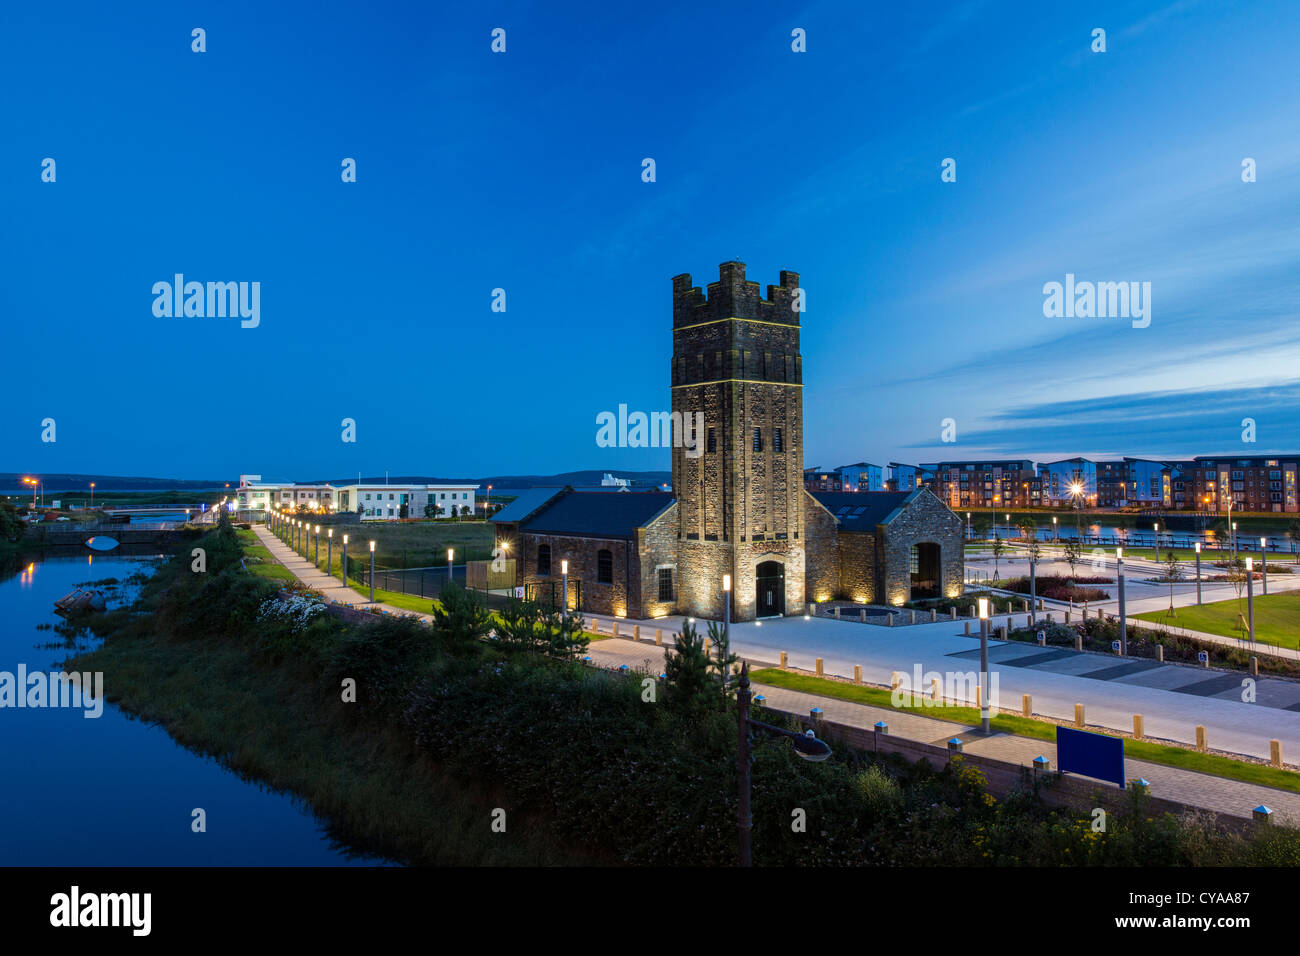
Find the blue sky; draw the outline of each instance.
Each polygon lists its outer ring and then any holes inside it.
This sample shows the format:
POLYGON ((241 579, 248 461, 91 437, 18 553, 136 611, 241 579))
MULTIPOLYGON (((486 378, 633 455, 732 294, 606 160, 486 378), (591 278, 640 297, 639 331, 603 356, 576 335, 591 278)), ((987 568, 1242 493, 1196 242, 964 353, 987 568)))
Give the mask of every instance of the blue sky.
POLYGON ((0 154, 6 402, 0 418, 0 471, 176 475, 482 474, 667 468, 666 450, 597 448, 595 418, 602 410, 667 408, 672 275, 688 271, 702 287, 733 257, 764 287, 784 268, 799 272, 809 300, 803 331, 806 465, 990 456, 1163 455, 1300 450, 1300 229, 1300 130, 1295 123, 1300 12, 1293 3, 1161 3, 712 4, 223 3, 6 5, 0 17, 0 109, 7 146, 0 154), (1044 318, 1042 285, 1070 273, 1082 280, 1152 282, 1152 321, 1044 318), (261 321, 153 316, 151 286, 180 272, 193 281, 260 281, 261 321), (357 159, 358 182, 340 182, 342 158, 357 159), (942 419, 956 419, 957 443, 939 443, 942 419), (492 28, 507 30, 507 53, 489 51, 492 28), (1241 443, 1243 417, 1256 419, 1257 445, 1241 443), (944 157, 957 159, 957 182, 939 181, 944 157), (1242 158, 1257 160, 1258 182, 1241 182, 1242 158), (1107 30, 1107 53, 1090 52, 1093 28, 1107 30), (207 53, 191 52, 192 28, 206 29, 207 53), (807 30, 807 53, 790 51, 793 28, 807 30), (657 182, 641 182, 642 158, 657 160, 657 182), (57 442, 41 442, 41 419, 55 418, 57 442), (357 442, 341 442, 341 419, 355 419, 357 442), (507 312, 490 312, 495 287, 507 290, 507 312), (41 182, 43 158, 56 159, 57 182, 41 182))

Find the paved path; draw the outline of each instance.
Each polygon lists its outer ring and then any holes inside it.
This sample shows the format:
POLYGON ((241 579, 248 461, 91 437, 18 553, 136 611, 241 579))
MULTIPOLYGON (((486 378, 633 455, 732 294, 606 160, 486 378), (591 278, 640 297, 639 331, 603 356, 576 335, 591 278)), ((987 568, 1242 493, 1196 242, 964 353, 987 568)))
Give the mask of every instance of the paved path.
MULTIPOLYGON (((769 707, 805 715, 814 707, 820 707, 828 721, 869 729, 883 719, 889 726, 889 735, 940 745, 955 736, 962 737, 965 751, 1031 767, 1033 759, 1041 755, 1056 764, 1055 743, 1011 734, 996 734, 983 739, 964 723, 839 700, 754 682, 754 692, 763 694, 769 707)), ((1275 820, 1300 827, 1300 794, 1139 760, 1125 759, 1125 776, 1131 779, 1142 777, 1150 782, 1152 794, 1237 817, 1249 818, 1254 807, 1264 803, 1276 812, 1275 820)), ((610 639, 591 644, 589 651, 594 663, 613 668, 626 664, 633 669, 644 667, 657 674, 663 669, 663 649, 644 641, 637 643, 623 639, 610 639)), ((750 660, 751 666, 774 663, 750 660)), ((1114 786, 1100 781, 1098 786, 1114 786)))
MULTIPOLYGON (((968 751, 1029 766, 1039 754, 1057 764, 1054 743, 1003 733, 980 739, 965 723, 819 696, 755 682, 755 692, 763 694, 769 707, 795 713, 807 713, 816 705, 830 721, 869 729, 882 719, 889 724, 891 735, 936 744, 961 735, 968 751)), ((780 650, 788 650, 790 665, 813 671, 813 654, 799 650, 788 623, 840 640, 878 633, 906 647, 909 635, 944 633, 943 646, 956 646, 955 666, 972 667, 965 659, 979 643, 959 634, 949 641, 946 635, 962 626, 951 621, 893 629, 826 620, 785 619, 732 625, 733 648, 755 667, 777 664, 780 650)), ((1150 780, 1153 794, 1234 816, 1249 817, 1252 809, 1262 803, 1277 811, 1277 820, 1300 826, 1300 794, 1136 760, 1125 760, 1126 776, 1150 780)), ((591 643, 588 653, 595 665, 612 668, 626 665, 660 674, 666 649, 653 643, 656 628, 662 631, 665 644, 670 644, 685 619, 673 617, 641 622, 618 620, 624 634, 639 622, 643 639, 611 638, 591 643)), ((321 592, 328 599, 364 608, 372 604, 294 552, 262 525, 252 525, 260 543, 303 584, 321 592)), ((1001 675, 1022 654, 1039 656, 1045 649, 1011 642, 991 642, 990 673, 1001 675)), ((1091 725, 1131 730, 1131 709, 1120 723, 1107 722, 1114 709, 1096 709, 1090 702, 1086 716, 1091 725)), ((1066 713, 1054 713, 1055 696, 1045 699, 1036 691, 1033 712, 1062 719, 1073 718, 1073 699, 1066 713)), ((1173 719, 1157 718, 1147 709, 1146 734, 1178 740, 1187 738, 1161 731, 1173 719)), ((1062 651, 1071 660, 1114 667, 1117 657, 1062 651)), ((891 673, 888 666, 864 666, 864 679, 888 687, 891 673)), ((1204 670, 1156 664, 1143 670, 1175 668, 1199 683, 1208 679, 1204 670)), ((609 634, 613 618, 588 615, 589 628, 609 634)), ((1233 702, 1257 723, 1264 711, 1260 706, 1233 702)), ((826 657, 826 673, 852 675, 852 667, 835 669, 836 658, 826 657)), ((1300 724, 1294 741, 1284 743, 1284 755, 1300 753, 1300 724)), ((374 606, 395 614, 417 613, 375 601, 374 606)), ((1216 726, 1210 726, 1210 743, 1222 747, 1216 726)), ((1211 702, 1205 695, 1192 694, 1187 699, 1203 705, 1211 702)), ((1002 699, 1019 700, 1019 691, 1009 696, 1003 679, 1002 699)), ((1300 703, 1300 683, 1276 682, 1295 689, 1300 703)), ((1259 738, 1264 729, 1254 724, 1250 739, 1259 738)), ((1287 716, 1300 722, 1300 713, 1286 712, 1287 716)), ((1063 675, 1075 682, 1089 679, 1063 675)), ((1024 667, 1030 673, 1042 664, 1024 667)), ((1266 680, 1260 679, 1261 700, 1266 680)), ((430 621, 430 614, 416 615, 430 621)), ((1092 680, 1099 687, 1107 682, 1092 680)))

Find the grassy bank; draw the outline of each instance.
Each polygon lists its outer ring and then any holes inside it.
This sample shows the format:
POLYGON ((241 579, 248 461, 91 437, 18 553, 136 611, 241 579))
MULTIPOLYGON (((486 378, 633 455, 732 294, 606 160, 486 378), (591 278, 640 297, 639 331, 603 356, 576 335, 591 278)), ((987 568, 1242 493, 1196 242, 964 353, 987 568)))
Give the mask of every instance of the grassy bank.
MULTIPOLYGON (((1234 638, 1242 638, 1246 636, 1238 627, 1238 615, 1246 616, 1247 604, 1244 595, 1241 600, 1233 599, 1200 605, 1183 606, 1176 609, 1176 616, 1170 617, 1167 610, 1148 612, 1134 616, 1138 619, 1162 623, 1174 627, 1234 638)), ((1258 583, 1253 600, 1256 636, 1257 641, 1293 649, 1300 648, 1300 591, 1291 591, 1265 595, 1258 593, 1258 583)))
MULTIPOLYGON (((375 563, 381 569, 429 567, 446 567, 448 547, 454 549, 456 565, 468 560, 486 560, 491 558, 494 545, 494 527, 488 522, 480 520, 402 522, 368 522, 357 525, 334 525, 334 551, 335 567, 339 563, 343 534, 349 535, 349 566, 359 559, 369 565, 369 540, 375 540, 375 563)), ((321 525, 320 563, 323 568, 327 551, 327 526, 321 525)), ((315 555, 314 541, 310 554, 315 555)))
MULTIPOLYGON (((926 706, 919 702, 895 706, 889 689, 853 684, 775 668, 764 668, 751 674, 753 681, 793 690, 960 723, 979 724, 981 717, 978 708, 955 705, 926 706)), ((1124 750, 1127 757, 1300 793, 1300 773, 1188 749, 1124 737, 1124 750)), ((1055 741, 1057 724, 1049 721, 1008 714, 998 714, 989 720, 993 730, 1046 741, 1055 741)), ((1107 731, 1089 728, 1102 734, 1107 731)))
MULTIPOLYGON (((593 857, 551 837, 545 827, 513 826, 505 834, 491 832, 491 812, 502 803, 497 789, 450 774, 413 745, 409 736, 391 723, 355 720, 334 687, 323 687, 313 663, 319 656, 267 654, 264 644, 248 644, 250 626, 241 627, 239 635, 205 630, 204 623, 222 615, 210 606, 213 594, 234 588, 227 605, 259 603, 273 586, 230 566, 223 573, 221 551, 205 538, 210 569, 200 587, 188 572, 188 551, 166 563, 142 590, 134 615, 119 611, 87 617, 82 623, 108 636, 102 646, 67 666, 103 672, 109 700, 140 719, 160 724, 181 744, 214 757, 235 771, 302 798, 324 819, 332 838, 404 863, 466 866, 584 864, 593 857)), ((234 618, 222 621, 221 629, 234 631, 234 618)))

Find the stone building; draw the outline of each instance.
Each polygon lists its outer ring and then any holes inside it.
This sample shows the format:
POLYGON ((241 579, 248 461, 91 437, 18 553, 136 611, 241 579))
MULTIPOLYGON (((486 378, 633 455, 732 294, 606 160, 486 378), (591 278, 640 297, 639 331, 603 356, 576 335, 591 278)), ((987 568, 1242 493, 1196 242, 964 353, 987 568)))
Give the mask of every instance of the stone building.
POLYGON ((962 591, 962 521, 927 489, 912 493, 863 492, 814 494, 804 488, 799 276, 786 270, 763 296, 757 283, 746 281, 744 263, 726 262, 705 294, 686 274, 673 277, 673 351, 670 380, 674 420, 704 429, 672 443, 673 496, 650 493, 599 495, 564 489, 534 489, 495 516, 499 546, 517 561, 518 586, 533 596, 559 595, 560 560, 569 561, 569 602, 590 611, 645 619, 675 613, 708 619, 723 617, 723 576, 730 576, 733 620, 804 613, 807 603, 843 596, 868 603, 899 603, 928 594, 954 596, 962 591))

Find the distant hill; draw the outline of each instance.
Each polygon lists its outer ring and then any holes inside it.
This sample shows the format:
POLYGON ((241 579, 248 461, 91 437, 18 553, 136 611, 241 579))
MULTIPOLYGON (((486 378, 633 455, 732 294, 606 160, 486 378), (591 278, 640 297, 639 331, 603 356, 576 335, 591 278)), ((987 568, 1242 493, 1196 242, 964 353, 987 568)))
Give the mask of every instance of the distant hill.
MULTIPOLYGON (((84 474, 38 474, 46 492, 85 491, 93 481, 98 492, 183 490, 194 491, 237 487, 238 477, 211 480, 84 474)), ((606 472, 601 470, 586 470, 547 475, 498 475, 483 477, 443 477, 416 475, 395 475, 387 477, 388 483, 462 483, 479 484, 484 490, 489 483, 495 491, 517 490, 540 486, 597 486, 606 472)), ((644 487, 671 483, 671 471, 632 472, 614 471, 616 477, 630 480, 634 486, 644 487)), ((23 484, 22 479, 32 473, 0 473, 0 490, 10 494, 30 492, 30 487, 23 484)), ((356 483, 355 475, 313 481, 340 484, 356 483)), ((383 483, 384 476, 363 476, 362 481, 368 483, 383 483)), ((298 481, 306 483, 314 480, 300 477, 298 481)))
POLYGON ((97 492, 122 491, 203 490, 223 489, 228 480, 232 488, 237 486, 238 479, 216 479, 208 480, 100 475, 92 474, 64 474, 0 473, 0 488, 12 492, 30 493, 31 486, 23 484, 23 477, 38 477, 43 483, 45 492, 87 491, 91 482, 95 483, 97 492))
MULTIPOLYGON (((603 470, 586 470, 547 475, 498 475, 482 477, 446 477, 415 475, 388 476, 387 481, 392 484, 411 483, 462 483, 479 484, 484 490, 490 483, 494 490, 517 490, 538 487, 571 485, 576 486, 598 486, 607 472, 603 470)), ((671 471, 655 471, 639 472, 613 471, 614 476, 631 481, 634 486, 654 486, 671 483, 671 471)), ((322 479, 334 485, 356 483, 356 476, 322 479)), ((384 476, 362 476, 362 483, 383 483, 384 476)))

